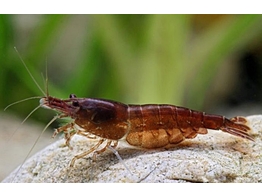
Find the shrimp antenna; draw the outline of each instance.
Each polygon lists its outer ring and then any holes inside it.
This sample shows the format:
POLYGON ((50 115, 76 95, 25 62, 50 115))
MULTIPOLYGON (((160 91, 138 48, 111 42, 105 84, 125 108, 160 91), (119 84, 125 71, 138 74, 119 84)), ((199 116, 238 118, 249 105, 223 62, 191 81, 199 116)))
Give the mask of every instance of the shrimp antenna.
MULTIPOLYGON (((47 129, 56 119, 60 118, 60 115, 55 116, 48 124, 47 124, 43 130, 39 135, 31 148, 26 157, 22 163, 17 170, 14 177, 12 181, 14 181, 14 180, 19 172, 22 168, 22 167, 28 158, 34 148, 38 142, 40 138, 41 138, 43 134, 47 129)), ((42 106, 43 105, 39 105, 37 108, 37 109, 42 106)))
MULTIPOLYGON (((40 105, 38 106, 32 110, 20 124, 21 125, 23 125, 26 120, 37 110, 43 105, 40 105)), ((19 128, 18 126, 17 128, 12 134, 9 140, 8 139, 8 143, 17 131, 19 128)), ((27 98, 26 100, 28 100, 27 98)), ((24 101, 23 99, 22 101, 24 101)))
POLYGON ((47 63, 47 58, 46 60, 46 70, 45 83, 46 92, 46 96, 49 96, 48 81, 48 76, 47 63))
POLYGON ((119 154, 117 150, 116 150, 111 146, 110 145, 106 147, 108 148, 108 149, 114 153, 119 160, 122 165, 123 163, 123 165, 130 174, 132 175, 132 173, 127 166, 124 161, 119 154))
POLYGON ((37 82, 28 68, 22 58, 16 47, 14 47, 14 48, 17 53, 19 57, 22 62, 22 63, 26 69, 28 73, 38 88, 43 94, 45 97, 46 95, 46 94, 42 89, 37 82))
POLYGON ((29 100, 34 99, 38 99, 43 97, 37 96, 34 97, 32 97, 26 98, 22 100, 20 100, 10 104, 4 108, 4 112, 5 111, 10 107, 16 104, 29 100))

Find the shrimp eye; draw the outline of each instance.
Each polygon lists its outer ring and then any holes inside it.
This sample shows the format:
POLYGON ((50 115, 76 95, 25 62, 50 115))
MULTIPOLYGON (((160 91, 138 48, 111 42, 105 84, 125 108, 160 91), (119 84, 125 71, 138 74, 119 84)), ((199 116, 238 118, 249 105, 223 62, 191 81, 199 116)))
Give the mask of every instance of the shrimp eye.
MULTIPOLYGON (((72 101, 72 105, 76 107, 80 105, 79 104, 78 101, 74 100, 72 101)), ((69 97, 71 99, 76 98, 76 95, 74 94, 70 94, 69 97)))
POLYGON ((70 93, 69 98, 76 98, 76 95, 75 94, 71 94, 70 93))

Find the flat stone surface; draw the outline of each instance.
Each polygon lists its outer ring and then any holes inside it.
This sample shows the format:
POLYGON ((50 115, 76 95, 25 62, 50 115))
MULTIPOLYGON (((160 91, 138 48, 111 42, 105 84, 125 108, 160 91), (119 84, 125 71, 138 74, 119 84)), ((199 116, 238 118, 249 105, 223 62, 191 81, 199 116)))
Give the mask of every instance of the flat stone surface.
POLYGON ((97 141, 78 136, 74 136, 71 143, 72 150, 65 146, 63 139, 56 142, 39 152, 24 163, 22 167, 10 174, 3 182, 262 182, 262 147, 261 143, 262 131, 262 115, 248 116, 248 125, 252 128, 251 135, 255 138, 255 142, 250 141, 227 134, 220 131, 209 130, 209 133, 205 135, 198 135, 195 139, 187 140, 173 148, 167 149, 145 150, 126 146, 120 142, 117 150, 130 172, 124 166, 115 155, 109 150, 97 156, 96 161, 92 161, 92 155, 88 155, 87 157, 77 160, 74 167, 70 168, 69 165, 72 158, 76 155, 91 148, 97 141))
MULTIPOLYGON (((0 164, 0 182, 6 177, 17 167, 24 161, 30 150, 43 129, 44 129, 45 125, 39 124, 31 121, 30 119, 21 125, 24 119, 17 118, 13 115, 6 112, 4 113, 0 113, 0 155, 1 159, 0 164)), ((58 139, 52 139, 52 132, 49 128, 41 137, 32 151, 29 156, 31 156, 50 144, 54 143, 58 139)))

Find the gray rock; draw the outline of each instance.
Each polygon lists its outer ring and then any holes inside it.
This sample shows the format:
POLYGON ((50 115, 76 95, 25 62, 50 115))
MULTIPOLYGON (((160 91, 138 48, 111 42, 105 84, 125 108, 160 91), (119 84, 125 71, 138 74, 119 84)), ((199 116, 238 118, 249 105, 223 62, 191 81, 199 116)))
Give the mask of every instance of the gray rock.
POLYGON ((261 152, 262 148, 261 142, 262 132, 262 116, 258 115, 247 117, 249 126, 252 128, 251 135, 255 138, 255 142, 250 141, 227 134, 220 131, 209 130, 209 133, 205 135, 198 135, 195 139, 187 140, 173 148, 167 149, 146 150, 129 147, 121 142, 117 148, 118 153, 119 153, 128 169, 128 171, 120 160, 109 150, 98 156, 94 162, 91 155, 76 161, 74 167, 70 168, 69 165, 72 158, 76 155, 91 148, 97 141, 78 136, 74 136, 71 143, 73 150, 65 146, 63 139, 56 142, 39 152, 27 161, 20 167, 9 175, 3 182, 262 182, 262 156, 261 152))
MULTIPOLYGON (((0 182, 13 171, 17 167, 24 161, 29 152, 37 138, 41 133, 45 125, 40 125, 30 120, 27 121, 21 125, 23 119, 16 118, 14 115, 9 114, 5 113, 0 113, 0 155, 1 159, 0 164, 0 182)), ((52 133, 50 129, 49 129, 44 132, 39 140, 33 149, 30 156, 36 153, 45 147, 53 143, 58 139, 52 139, 52 133)))

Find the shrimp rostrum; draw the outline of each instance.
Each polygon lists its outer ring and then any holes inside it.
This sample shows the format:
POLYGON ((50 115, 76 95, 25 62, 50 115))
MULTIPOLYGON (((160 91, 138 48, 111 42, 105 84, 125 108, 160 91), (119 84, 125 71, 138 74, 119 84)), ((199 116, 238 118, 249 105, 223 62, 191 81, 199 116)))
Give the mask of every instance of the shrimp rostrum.
POLYGON ((207 134, 207 129, 221 130, 230 134, 253 141, 253 139, 248 133, 250 129, 246 124, 247 120, 243 117, 235 117, 229 120, 223 116, 208 114, 182 107, 164 104, 130 105, 104 99, 84 98, 77 98, 75 95, 71 94, 69 99, 63 100, 49 96, 45 97, 40 100, 42 107, 55 110, 61 113, 59 116, 60 118, 69 117, 74 121, 55 130, 54 136, 60 132, 65 132, 66 143, 68 146, 73 135, 78 134, 90 138, 97 137, 101 138, 96 145, 88 151, 76 156, 69 165, 72 166, 76 160, 83 157, 92 152, 100 153, 106 150, 108 146, 116 147, 119 140, 123 139, 129 144, 133 146, 150 149, 164 147, 182 142, 183 140, 195 138, 199 134, 207 134), (107 143, 102 149, 98 150, 98 147, 105 142, 107 143))

